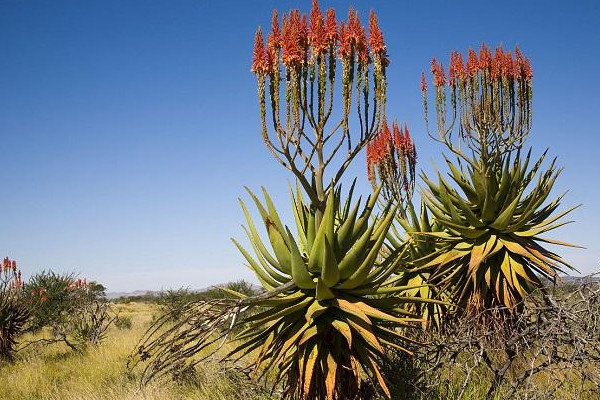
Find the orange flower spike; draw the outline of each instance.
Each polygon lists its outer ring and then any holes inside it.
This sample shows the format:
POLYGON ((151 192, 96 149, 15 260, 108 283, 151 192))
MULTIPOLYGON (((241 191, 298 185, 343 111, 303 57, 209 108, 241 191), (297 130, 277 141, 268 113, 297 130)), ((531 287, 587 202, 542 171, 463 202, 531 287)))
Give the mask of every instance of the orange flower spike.
POLYGON ((515 77, 514 72, 514 61, 512 57, 512 55, 510 51, 509 51, 504 54, 504 56, 502 68, 502 73, 504 77, 509 78, 513 78, 515 77))
POLYGON ((313 0, 312 7, 310 14, 310 22, 308 36, 308 43, 312 46, 314 54, 321 54, 327 51, 328 45, 328 41, 326 36, 325 25, 321 11, 318 4, 317 0, 313 0))
POLYGON ((256 32, 255 39, 254 49, 253 54, 253 61, 251 71, 257 74, 264 74, 267 69, 266 59, 266 55, 263 38, 262 31, 259 26, 256 32))
POLYGON ((279 24, 278 14, 277 10, 273 10, 272 16, 271 29, 271 33, 272 34, 268 35, 272 37, 272 45, 276 48, 280 48, 281 46, 281 32, 279 24))
POLYGON ((367 43, 365 30, 360 21, 357 10, 356 11, 350 6, 348 15, 348 19, 346 27, 346 35, 345 39, 346 43, 343 44, 349 49, 354 45, 361 62, 367 61, 368 57, 367 50, 367 43))
POLYGON ((303 13, 300 20, 299 27, 299 42, 300 46, 304 51, 308 45, 308 39, 309 29, 306 14, 303 13))
POLYGON ((370 58, 368 52, 368 47, 366 33, 364 27, 361 25, 359 25, 358 32, 358 40, 356 45, 359 62, 364 65, 368 64, 370 62, 370 58))
POLYGON ((490 68, 492 63, 492 56, 490 51, 488 47, 483 43, 481 46, 479 56, 479 65, 480 69, 490 68))
POLYGON ((355 44, 358 40, 358 31, 360 26, 360 22, 358 17, 358 13, 354 10, 352 6, 350 6, 348 14, 347 28, 348 30, 349 39, 354 40, 355 44))
POLYGON ((497 47, 495 51, 494 57, 492 61, 491 72, 491 76, 492 80, 497 80, 500 76, 502 72, 503 69, 504 55, 503 49, 501 47, 497 47))
POLYGON ((513 73, 515 77, 526 80, 530 80, 532 77, 532 73, 531 66, 529 60, 522 55, 518 46, 515 46, 515 61, 513 67, 513 73))
POLYGON ((456 76, 459 81, 463 81, 466 76, 466 70, 464 62, 462 56, 462 54, 458 52, 455 52, 455 59, 454 61, 455 65, 454 67, 456 76))
POLYGON ((443 87, 446 83, 446 78, 444 70, 442 64, 437 62, 437 61, 434 57, 432 60, 431 70, 434 76, 434 86, 439 87, 443 87))
POLYGON ((381 132, 382 136, 386 141, 386 143, 391 143, 392 141, 391 131, 390 130, 388 125, 387 120, 384 120, 381 132))
POLYGON ((339 33, 340 47, 338 52, 340 58, 345 59, 350 57, 351 51, 351 44, 348 29, 346 25, 342 22, 339 27, 339 33))
POLYGON ((303 60, 303 39, 306 40, 306 37, 302 37, 304 30, 301 26, 300 14, 298 10, 293 10, 289 12, 288 17, 284 16, 282 27, 282 62, 287 67, 300 64, 303 60))
POLYGON ((379 53, 384 53, 386 50, 386 44, 385 46, 383 35, 378 24, 378 20, 375 13, 372 9, 369 16, 369 43, 371 50, 374 54, 379 53))
POLYGON ((327 10, 326 16, 325 27, 325 33, 327 40, 330 45, 335 45, 338 39, 337 24, 336 16, 335 14, 335 10, 331 8, 327 10))
POLYGON ((13 260, 12 263, 11 267, 12 267, 13 272, 16 272, 17 270, 17 265, 16 261, 13 260))
POLYGON ((527 58, 524 58, 523 63, 523 72, 525 79, 529 81, 531 80, 533 76, 532 69, 530 62, 531 61, 527 58))
POLYGON ((448 83, 450 87, 455 87, 457 79, 456 62, 456 55, 457 53, 453 51, 452 53, 451 51, 450 62, 448 72, 448 83))
POLYGON ((394 121, 393 126, 393 134, 394 144, 396 148, 396 149, 401 150, 403 147, 403 143, 404 139, 396 121, 394 121))
POLYGON ((271 33, 267 37, 267 46, 265 52, 265 61, 268 73, 272 73, 274 72, 278 62, 278 47, 277 42, 275 38, 271 33))
POLYGON ((479 68, 479 64, 476 53, 473 49, 469 49, 468 53, 467 66, 467 70, 470 76, 472 77, 476 76, 477 73, 479 68))

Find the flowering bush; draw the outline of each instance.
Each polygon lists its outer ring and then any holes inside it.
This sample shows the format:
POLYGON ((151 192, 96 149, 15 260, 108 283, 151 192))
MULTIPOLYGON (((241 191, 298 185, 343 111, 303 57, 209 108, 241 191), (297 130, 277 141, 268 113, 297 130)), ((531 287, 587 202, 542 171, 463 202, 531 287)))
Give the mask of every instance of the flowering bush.
POLYGON ((96 282, 89 282, 85 279, 76 278, 74 274, 58 274, 52 271, 43 271, 32 276, 26 285, 24 291, 29 297, 31 320, 29 324, 29 330, 36 331, 48 326, 52 333, 52 339, 45 341, 50 342, 60 341, 77 350, 83 347, 88 343, 99 343, 112 319, 112 314, 104 293, 104 287, 96 282))

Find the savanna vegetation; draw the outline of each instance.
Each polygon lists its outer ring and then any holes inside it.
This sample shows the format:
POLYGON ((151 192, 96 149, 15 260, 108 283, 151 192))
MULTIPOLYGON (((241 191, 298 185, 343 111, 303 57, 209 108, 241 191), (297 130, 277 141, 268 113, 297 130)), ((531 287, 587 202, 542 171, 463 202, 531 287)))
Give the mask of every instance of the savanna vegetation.
POLYGON ((0 380, 6 398, 149 398, 343 400, 370 399, 485 399, 600 398, 600 285, 593 280, 560 286, 560 275, 574 269, 557 253, 561 246, 574 246, 545 236, 567 222, 563 217, 575 208, 561 208, 562 195, 553 196, 552 187, 562 171, 544 149, 539 157, 526 143, 532 129, 533 72, 529 59, 517 48, 512 51, 499 47, 451 53, 447 72, 440 61, 432 59, 431 78, 422 75, 423 107, 428 137, 439 144, 442 166, 435 177, 417 173, 417 148, 406 124, 399 124, 386 110, 388 66, 391 61, 376 14, 371 11, 366 28, 351 7, 346 21, 339 21, 333 8, 323 12, 315 0, 308 16, 295 9, 280 15, 274 10, 266 41, 261 28, 256 31, 252 68, 256 76, 262 139, 273 158, 294 176, 290 190, 291 224, 283 220, 268 191, 246 188, 247 196, 239 201, 247 224, 243 227, 250 249, 232 239, 262 287, 237 282, 199 293, 183 289, 168 291, 159 296, 109 303, 101 285, 50 272, 39 273, 24 284, 15 262, 5 259, 0 284, 0 380), (348 169, 364 148, 372 193, 360 195, 348 169), (416 183, 421 181, 423 190, 415 194, 416 183))

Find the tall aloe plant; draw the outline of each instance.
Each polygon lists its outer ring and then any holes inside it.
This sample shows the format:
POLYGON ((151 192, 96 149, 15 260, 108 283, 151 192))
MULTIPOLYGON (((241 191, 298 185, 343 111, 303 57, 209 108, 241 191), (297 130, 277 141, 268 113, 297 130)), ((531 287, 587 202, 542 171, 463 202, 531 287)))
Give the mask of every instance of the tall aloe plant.
POLYGON ((381 371, 386 349, 404 351, 408 339, 402 335, 402 327, 421 320, 403 307, 403 303, 415 301, 409 296, 398 296, 406 288, 399 285, 395 273, 401 260, 396 253, 381 252, 396 210, 387 205, 378 216, 372 211, 379 194, 374 194, 361 207, 361 201, 352 200, 352 189, 345 199, 340 185, 350 163, 373 138, 381 136, 386 128, 386 68, 389 63, 386 48, 376 15, 371 11, 367 33, 357 12, 350 8, 347 21, 338 23, 333 8, 323 14, 314 0, 309 18, 298 10, 288 11, 281 20, 275 10, 266 43, 261 28, 256 31, 252 68, 257 78, 262 138, 273 157, 294 175, 299 188, 291 196, 296 225, 295 232, 283 223, 269 195, 263 190, 264 201, 248 191, 262 219, 268 242, 264 241, 245 204, 241 203, 247 222, 245 229, 255 255, 251 255, 240 243, 234 242, 265 289, 265 293, 241 299, 233 304, 212 303, 190 308, 190 318, 196 322, 198 312, 205 313, 200 323, 189 326, 178 322, 165 332, 159 328, 167 320, 160 320, 137 348, 137 361, 148 361, 149 377, 155 376, 186 360, 193 366, 192 357, 219 338, 230 338, 236 345, 227 358, 246 360, 259 377, 267 373, 284 382, 283 397, 298 399, 359 399, 369 380, 387 396, 392 397, 381 371), (334 89, 340 86, 339 110, 335 110, 334 89), (226 322, 231 329, 219 330, 226 322), (351 125, 359 131, 351 133, 351 125))
MULTIPOLYGON (((489 307, 505 306, 514 311, 528 293, 543 286, 543 278, 556 279, 558 272, 570 267, 561 257, 546 248, 546 244, 566 244, 539 235, 565 224, 560 219, 572 209, 556 214, 562 196, 547 202, 554 183, 561 171, 553 160, 544 172, 541 168, 546 152, 532 164, 531 150, 523 157, 522 148, 531 128, 532 72, 529 61, 516 47, 515 56, 499 47, 493 56, 484 44, 478 56, 473 50, 469 50, 466 66, 459 52, 452 53, 447 77, 441 64, 434 59, 432 63, 438 135, 430 135, 454 154, 454 160, 446 156, 450 181, 439 172, 437 184, 422 175, 428 189, 423 194, 428 208, 438 223, 444 228, 443 232, 433 233, 442 248, 423 268, 431 268, 431 280, 451 292, 454 300, 462 309, 475 312, 489 307), (452 116, 447 117, 447 102, 452 116)), ((428 122, 427 84, 423 75, 422 83, 425 117, 428 122)))

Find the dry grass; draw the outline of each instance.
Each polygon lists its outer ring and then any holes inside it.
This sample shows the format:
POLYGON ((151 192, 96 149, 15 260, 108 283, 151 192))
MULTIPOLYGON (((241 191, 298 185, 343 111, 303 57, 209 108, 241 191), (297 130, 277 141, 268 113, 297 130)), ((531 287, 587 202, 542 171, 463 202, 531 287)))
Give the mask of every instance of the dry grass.
POLYGON ((138 303, 116 304, 115 308, 122 317, 130 316, 132 323, 132 329, 122 330, 112 327, 105 342, 80 354, 76 353, 62 345, 30 347, 19 354, 16 362, 11 365, 0 366, 0 399, 7 400, 42 399, 47 400, 131 400, 135 399, 154 400, 192 399, 199 400, 227 400, 234 399, 255 400, 268 398, 257 395, 257 390, 234 374, 228 374, 216 365, 206 365, 199 373, 197 382, 184 385, 178 385, 172 382, 165 382, 139 390, 138 377, 126 370, 126 359, 159 310, 154 305, 138 303))
MULTIPOLYGON (((57 400, 170 400, 182 399, 205 400, 273 400, 277 398, 266 395, 264 390, 248 382, 244 376, 226 370, 215 363, 203 365, 199 370, 195 381, 184 385, 173 382, 161 382, 143 389, 139 388, 139 375, 128 371, 126 367, 127 357, 159 311, 156 305, 143 303, 114 304, 121 317, 130 317, 132 322, 132 328, 121 330, 113 326, 109 331, 107 339, 99 347, 93 347, 82 353, 75 353, 63 344, 41 347, 30 347, 19 353, 16 362, 11 365, 0 365, 0 400, 28 400, 32 399, 57 400)), ((568 371, 564 371, 564 386, 560 391, 560 397, 554 398, 576 399, 578 381, 571 376, 568 371)), ((476 399, 483 398, 488 385, 478 384, 469 385, 463 398, 476 399)), ((406 387, 396 387, 395 399, 407 399, 406 387)), ((447 399, 450 394, 447 390, 441 398, 433 393, 428 398, 447 399)), ((537 377, 534 382, 542 387, 547 384, 542 377, 537 377)), ((499 393, 498 400, 503 396, 499 393)))

